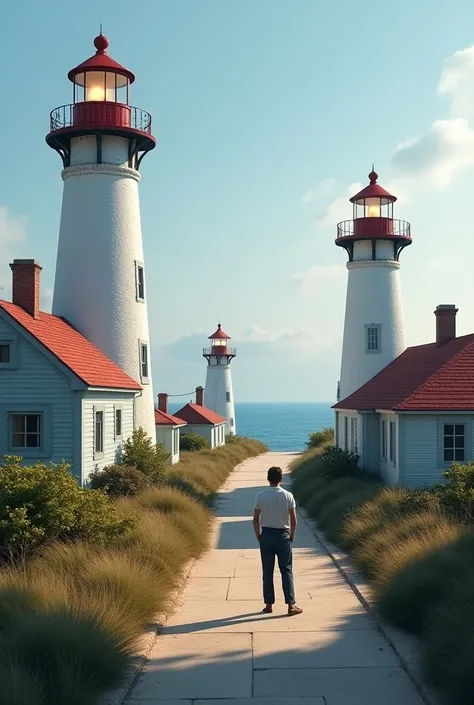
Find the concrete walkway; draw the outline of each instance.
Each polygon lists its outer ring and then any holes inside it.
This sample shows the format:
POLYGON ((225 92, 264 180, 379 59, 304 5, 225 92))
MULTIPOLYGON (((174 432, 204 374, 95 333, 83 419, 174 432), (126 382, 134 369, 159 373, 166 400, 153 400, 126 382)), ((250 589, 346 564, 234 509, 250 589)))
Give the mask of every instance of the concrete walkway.
POLYGON ((260 558, 250 519, 255 494, 265 483, 267 467, 276 464, 286 470, 294 455, 269 453, 246 461, 237 468, 219 498, 213 548, 194 568, 177 610, 158 639, 144 671, 135 686, 126 705, 306 705, 423 705, 421 699, 388 643, 378 632, 352 591, 317 542, 307 525, 300 519, 294 551, 297 602, 305 610, 302 616, 287 617, 278 576, 279 598, 273 615, 262 615, 261 576, 260 558))

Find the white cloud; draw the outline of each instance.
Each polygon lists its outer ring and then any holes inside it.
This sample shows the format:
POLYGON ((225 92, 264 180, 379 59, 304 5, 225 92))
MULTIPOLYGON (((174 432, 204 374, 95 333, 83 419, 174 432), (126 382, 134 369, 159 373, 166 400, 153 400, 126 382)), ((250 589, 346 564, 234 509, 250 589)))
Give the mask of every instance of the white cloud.
POLYGON ((307 190, 302 196, 301 201, 304 204, 308 204, 316 202, 326 197, 332 193, 334 189, 335 185, 335 179, 331 178, 324 179, 315 186, 307 190))
POLYGON ((451 108, 450 112, 452 117, 472 117, 474 114, 474 45, 465 49, 455 52, 455 54, 447 59, 439 82, 437 88, 438 94, 448 96, 451 101, 451 108))
POLYGON ((346 190, 345 194, 337 198, 323 211, 318 215, 317 224, 322 227, 330 227, 335 228, 336 224, 341 221, 352 217, 352 207, 348 199, 363 188, 362 184, 358 183, 352 183, 346 190))
POLYGON ((323 296, 329 292, 337 291, 339 287, 345 288, 347 274, 345 265, 340 264, 333 264, 329 265, 315 265, 306 270, 292 275, 291 279, 298 284, 300 293, 306 296, 313 296, 318 295, 323 296))

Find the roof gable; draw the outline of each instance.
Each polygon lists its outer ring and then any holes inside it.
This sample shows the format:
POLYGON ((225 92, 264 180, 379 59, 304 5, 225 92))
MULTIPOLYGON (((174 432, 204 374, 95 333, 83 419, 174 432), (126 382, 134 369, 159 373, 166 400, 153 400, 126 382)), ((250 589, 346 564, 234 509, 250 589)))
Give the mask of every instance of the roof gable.
POLYGON ((226 423, 227 419, 219 415, 206 407, 191 403, 188 403, 178 411, 174 415, 191 425, 218 425, 224 423, 226 423))
POLYGON ((333 408, 365 410, 382 409, 404 411, 474 411, 474 333, 466 336, 455 338, 439 346, 435 343, 417 346, 409 348, 364 385, 348 397, 337 403, 333 408))
POLYGON ((89 387, 123 389, 138 391, 142 388, 138 383, 125 373, 103 353, 62 318, 47 313, 41 312, 39 319, 35 319, 20 307, 10 302, 0 300, 0 308, 53 355, 55 359, 64 365, 89 387))
POLYGON ((186 425, 186 422, 179 418, 155 408, 154 412, 155 414, 155 425, 166 426, 182 426, 186 425))

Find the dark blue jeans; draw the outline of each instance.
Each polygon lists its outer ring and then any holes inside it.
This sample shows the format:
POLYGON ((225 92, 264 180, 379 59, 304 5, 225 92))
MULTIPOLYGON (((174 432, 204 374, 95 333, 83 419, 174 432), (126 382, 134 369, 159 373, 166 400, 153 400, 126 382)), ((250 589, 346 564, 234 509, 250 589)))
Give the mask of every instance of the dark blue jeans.
POLYGON ((286 604, 295 604, 295 598, 294 583, 292 565, 292 547, 288 530, 263 527, 260 536, 260 546, 263 574, 263 592, 265 604, 271 605, 275 604, 274 577, 275 557, 277 558, 282 580, 282 586, 286 604))

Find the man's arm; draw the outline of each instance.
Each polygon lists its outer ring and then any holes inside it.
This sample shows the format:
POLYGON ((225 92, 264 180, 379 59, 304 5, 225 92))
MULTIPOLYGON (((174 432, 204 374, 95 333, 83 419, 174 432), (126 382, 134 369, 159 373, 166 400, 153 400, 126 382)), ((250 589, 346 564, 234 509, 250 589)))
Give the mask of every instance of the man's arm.
POLYGON ((290 541, 293 542, 295 537, 297 524, 297 519, 296 508, 291 508, 289 513, 290 515, 290 541))
POLYGON ((256 537, 258 541, 260 538, 260 521, 261 509, 257 508, 254 509, 253 522, 253 526, 256 537))

